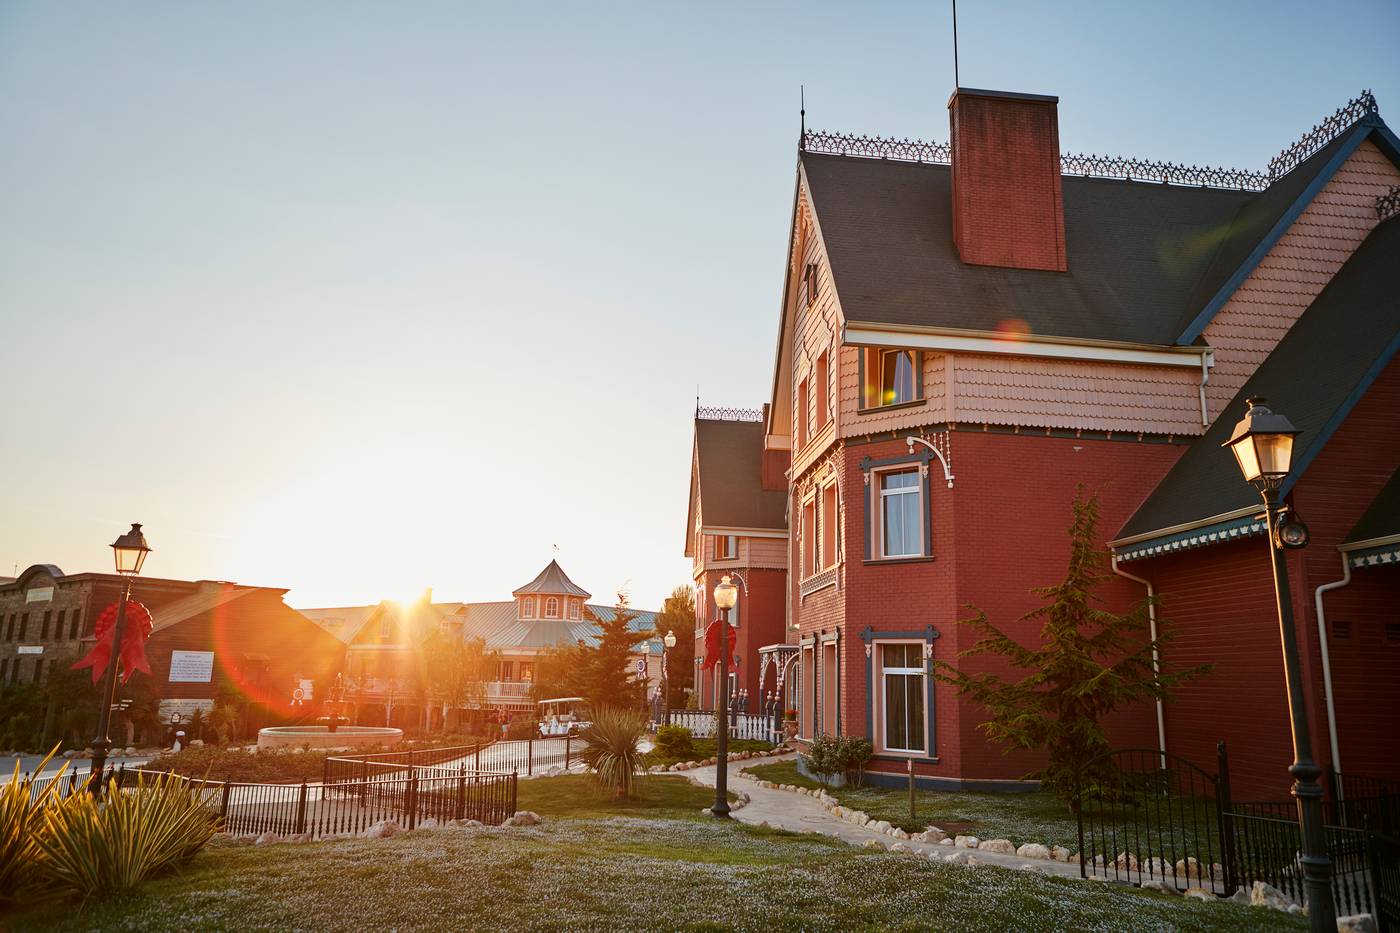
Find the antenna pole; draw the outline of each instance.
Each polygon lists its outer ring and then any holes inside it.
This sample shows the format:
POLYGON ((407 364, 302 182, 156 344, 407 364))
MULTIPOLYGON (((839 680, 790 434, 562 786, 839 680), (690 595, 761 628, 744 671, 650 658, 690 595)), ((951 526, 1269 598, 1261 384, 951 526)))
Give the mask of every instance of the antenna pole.
POLYGON ((805 151, 805 85, 800 85, 800 124, 799 151, 805 151))
POLYGON ((952 0, 953 51, 954 53, 955 77, 955 90, 960 87, 958 52, 957 27, 956 0, 952 0))

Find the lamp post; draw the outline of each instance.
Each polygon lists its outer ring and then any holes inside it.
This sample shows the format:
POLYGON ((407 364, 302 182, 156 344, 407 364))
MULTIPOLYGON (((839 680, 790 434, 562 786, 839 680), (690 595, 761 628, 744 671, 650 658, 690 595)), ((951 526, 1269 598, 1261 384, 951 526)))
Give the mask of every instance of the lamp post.
POLYGON ((728 712, 729 697, 728 678, 729 667, 728 620, 730 612, 737 603, 738 589, 732 584, 729 575, 724 575, 714 591, 715 603, 721 614, 719 637, 719 701, 716 705, 717 755, 716 798, 711 810, 713 817, 727 819, 731 810, 727 800, 728 712))
POLYGON ((677 638, 672 630, 668 630, 662 640, 663 644, 662 672, 663 708, 663 725, 670 725, 669 672, 668 659, 669 651, 677 645, 677 638))
POLYGON ((124 630, 126 607, 130 597, 133 579, 140 571, 150 549, 138 523, 133 523, 130 530, 112 543, 116 572, 124 577, 123 584, 117 607, 110 660, 103 679, 99 695, 100 703, 97 735, 92 744, 93 754, 91 761, 90 788, 94 796, 100 797, 102 792, 102 774, 111 745, 109 736, 111 712, 115 699, 118 666, 124 630))
POLYGON ((1262 396, 1248 399, 1249 408, 1225 444, 1235 456, 1245 479, 1261 493, 1264 503, 1276 596, 1295 761, 1288 769, 1294 778, 1292 790, 1298 806, 1302 840, 1301 862, 1305 882, 1310 925, 1312 931, 1334 931, 1337 925, 1331 884, 1332 868, 1326 845, 1322 807, 1321 770, 1313 756, 1302 673, 1284 550, 1303 547, 1309 538, 1306 526, 1281 502, 1280 489, 1290 470, 1294 438, 1300 433, 1287 418, 1266 408, 1262 396))

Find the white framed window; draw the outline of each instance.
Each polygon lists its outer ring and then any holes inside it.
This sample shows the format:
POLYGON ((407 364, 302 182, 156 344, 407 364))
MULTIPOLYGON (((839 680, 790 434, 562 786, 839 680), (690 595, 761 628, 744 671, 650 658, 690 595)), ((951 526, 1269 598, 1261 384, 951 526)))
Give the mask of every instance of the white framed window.
POLYGON ((571 599, 569 602, 569 615, 571 620, 579 620, 581 617, 581 599, 571 599))
POLYGON ((878 473, 879 506, 877 519, 879 528, 880 557, 889 558, 922 556, 923 551, 922 493, 920 471, 916 468, 878 473))
POLYGON ((920 354, 913 350, 887 350, 871 349, 865 351, 864 366, 863 407, 868 409, 917 401, 920 396, 920 354))
POLYGON ((560 617, 559 601, 557 597, 550 596, 545 600, 544 617, 548 619, 556 619, 560 617))
POLYGON ((524 596, 520 598, 520 604, 519 613, 521 618, 534 618, 534 596, 524 596))
POLYGON ((737 536, 731 535, 715 535, 714 540, 714 560, 731 560, 738 558, 737 547, 737 536))
POLYGON ((881 744, 885 751, 919 753, 926 752, 927 694, 922 642, 879 642, 880 688, 878 696, 880 705, 881 744))
POLYGON ((801 733, 804 738, 812 738, 816 735, 814 730, 815 722, 815 652, 813 646, 803 646, 801 650, 799 679, 800 695, 800 704, 799 717, 801 733))

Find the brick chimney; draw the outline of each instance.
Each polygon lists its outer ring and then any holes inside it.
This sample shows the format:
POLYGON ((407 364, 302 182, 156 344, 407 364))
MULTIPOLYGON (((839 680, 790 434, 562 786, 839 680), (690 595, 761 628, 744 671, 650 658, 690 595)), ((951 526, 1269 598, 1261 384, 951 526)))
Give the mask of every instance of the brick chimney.
POLYGON ((962 261, 971 264, 1063 272, 1067 270, 1058 138, 1057 97, 965 88, 958 88, 949 100, 954 240, 962 261))

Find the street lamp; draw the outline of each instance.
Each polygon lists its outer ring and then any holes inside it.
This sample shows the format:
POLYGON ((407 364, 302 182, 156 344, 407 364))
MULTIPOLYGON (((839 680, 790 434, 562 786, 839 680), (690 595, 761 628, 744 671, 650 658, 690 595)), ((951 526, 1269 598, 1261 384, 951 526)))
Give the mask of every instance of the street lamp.
POLYGON ((662 673, 663 702, 664 706, 663 721, 664 725, 670 725, 669 673, 668 662, 669 651, 677 645, 677 638, 672 630, 668 630, 662 640, 663 644, 662 673))
POLYGON ((721 613, 719 637, 719 701, 716 705, 717 729, 717 765, 716 800, 711 809, 713 815, 718 818, 728 818, 730 809, 727 799, 728 711, 729 696, 728 681, 729 664, 728 621, 730 611, 737 605, 738 589, 731 582, 731 577, 725 574, 714 590, 715 604, 721 613))
POLYGON ((1310 927, 1315 932, 1336 930, 1335 908, 1331 886, 1332 867, 1326 846, 1322 806, 1321 769, 1314 761, 1284 549, 1305 546, 1308 537, 1306 526, 1290 514, 1290 508, 1280 503, 1280 488, 1290 471, 1294 438, 1300 433, 1286 417, 1266 409, 1263 397, 1247 398, 1248 410, 1225 444, 1235 456, 1245 479, 1261 493, 1264 501, 1285 669, 1285 676, 1295 760, 1288 770, 1295 779, 1292 790, 1298 805, 1302 839, 1301 863, 1305 880, 1310 927))
POLYGON ((99 694, 101 703, 96 737, 93 742, 93 755, 91 760, 90 787, 93 794, 100 797, 102 790, 101 776, 111 745, 109 734, 111 711, 115 698, 118 665, 124 632, 126 607, 130 597, 133 577, 139 573, 150 550, 139 523, 133 523, 130 530, 112 543, 116 572, 124 577, 122 590, 118 602, 110 658, 99 694))

